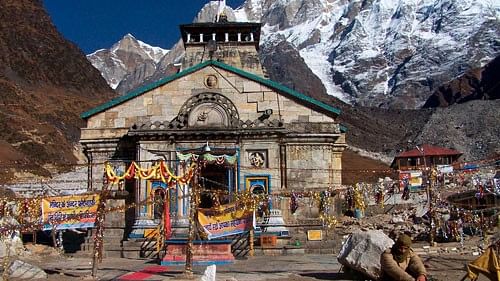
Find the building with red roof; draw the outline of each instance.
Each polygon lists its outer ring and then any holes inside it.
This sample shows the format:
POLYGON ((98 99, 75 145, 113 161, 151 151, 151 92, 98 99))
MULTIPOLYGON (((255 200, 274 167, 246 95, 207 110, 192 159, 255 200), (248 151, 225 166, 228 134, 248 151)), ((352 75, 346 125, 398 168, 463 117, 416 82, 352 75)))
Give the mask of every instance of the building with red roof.
POLYGON ((425 145, 417 146, 415 148, 401 153, 396 155, 391 165, 394 168, 400 170, 416 170, 434 166, 439 165, 451 165, 459 160, 462 153, 457 150, 424 144, 425 145))

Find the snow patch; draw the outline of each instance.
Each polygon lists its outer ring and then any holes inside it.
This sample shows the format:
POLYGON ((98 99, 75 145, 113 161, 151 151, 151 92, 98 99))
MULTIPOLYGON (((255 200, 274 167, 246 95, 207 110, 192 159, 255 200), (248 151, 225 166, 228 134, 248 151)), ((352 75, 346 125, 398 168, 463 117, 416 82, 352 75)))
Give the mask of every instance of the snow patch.
POLYGON ((89 57, 97 55, 98 53, 107 51, 107 49, 99 49, 95 51, 94 52, 87 55, 85 56, 89 57))
POLYGON ((139 45, 148 55, 155 63, 158 63, 164 55, 165 55, 170 51, 156 46, 152 46, 143 42, 143 41, 138 40, 136 41, 140 44, 139 45))
POLYGON ((364 50, 359 54, 358 55, 358 59, 366 59, 376 57, 381 53, 377 50, 364 50))
POLYGON ((242 9, 236 9, 238 10, 234 10, 234 15, 237 23, 238 22, 247 22, 249 21, 245 11, 242 9))
POLYGON ((390 157, 386 155, 380 153, 363 150, 363 149, 352 146, 349 146, 349 149, 364 157, 367 157, 376 160, 380 161, 387 164, 391 164, 393 160, 393 157, 390 157))
POLYGON ((322 81, 325 87, 328 94, 332 96, 336 97, 346 102, 347 98, 341 88, 334 84, 331 78, 332 76, 330 63, 328 61, 328 56, 319 50, 314 48, 307 48, 300 51, 300 54, 313 73, 322 81))

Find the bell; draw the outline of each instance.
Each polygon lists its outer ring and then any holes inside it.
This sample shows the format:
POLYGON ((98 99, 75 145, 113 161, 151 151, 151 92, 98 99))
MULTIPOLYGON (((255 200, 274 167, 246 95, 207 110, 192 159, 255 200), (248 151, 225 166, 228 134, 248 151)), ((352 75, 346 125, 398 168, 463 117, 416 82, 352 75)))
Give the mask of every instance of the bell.
POLYGON ((203 148, 203 151, 206 153, 211 151, 211 149, 208 143, 208 141, 207 141, 203 148))

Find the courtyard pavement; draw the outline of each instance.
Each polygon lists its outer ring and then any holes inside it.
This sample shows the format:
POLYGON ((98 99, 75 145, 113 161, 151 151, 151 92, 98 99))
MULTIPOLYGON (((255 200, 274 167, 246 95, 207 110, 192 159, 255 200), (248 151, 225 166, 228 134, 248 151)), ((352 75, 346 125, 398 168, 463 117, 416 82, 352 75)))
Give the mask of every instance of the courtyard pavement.
MULTIPOLYGON (((216 265, 216 281, 307 281, 330 280, 344 281, 351 280, 364 280, 364 278, 355 278, 352 272, 348 274, 341 272, 341 266, 338 262, 336 254, 298 254, 294 255, 267 256, 259 255, 238 260, 231 264, 221 265, 216 265)), ((184 274, 184 266, 160 266, 157 260, 134 259, 105 257, 102 263, 98 264, 97 278, 91 278, 92 266, 92 261, 91 257, 53 255, 53 256, 35 257, 35 263, 49 273, 48 281, 63 280, 152 280, 200 280, 207 266, 193 266, 193 278, 187 278, 184 274)), ((465 265, 478 257, 477 249, 475 240, 470 240, 462 250, 457 250, 459 243, 453 243, 441 244, 437 247, 428 247, 424 244, 415 244, 415 250, 422 258, 429 272, 436 280, 445 281, 461 280, 465 273, 465 265)), ((486 276, 481 276, 478 281, 488 280, 486 276)))
MULTIPOLYGON (((235 261, 234 264, 216 265, 216 280, 230 281, 298 280, 350 280, 343 273, 339 273, 341 266, 338 262, 335 255, 314 255, 307 254, 303 255, 267 256, 257 256, 235 261)), ((184 266, 160 266, 156 261, 150 260, 115 258, 105 258, 98 268, 97 274, 98 280, 200 280, 207 266, 193 266, 193 277, 189 278, 184 275, 184 266)), ((90 276, 92 268, 91 258, 68 258, 63 262, 46 262, 43 268, 50 271, 49 280, 93 280, 90 276)))

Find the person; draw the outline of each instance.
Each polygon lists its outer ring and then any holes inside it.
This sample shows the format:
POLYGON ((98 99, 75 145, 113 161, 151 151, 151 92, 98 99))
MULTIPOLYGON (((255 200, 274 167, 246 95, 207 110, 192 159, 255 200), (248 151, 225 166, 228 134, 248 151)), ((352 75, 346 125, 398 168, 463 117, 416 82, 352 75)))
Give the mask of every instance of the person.
POLYGON ((412 242, 411 237, 405 234, 400 234, 392 248, 383 252, 380 258, 381 270, 381 276, 380 281, 427 281, 427 273, 423 263, 419 256, 411 249, 412 242))

